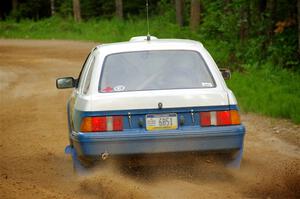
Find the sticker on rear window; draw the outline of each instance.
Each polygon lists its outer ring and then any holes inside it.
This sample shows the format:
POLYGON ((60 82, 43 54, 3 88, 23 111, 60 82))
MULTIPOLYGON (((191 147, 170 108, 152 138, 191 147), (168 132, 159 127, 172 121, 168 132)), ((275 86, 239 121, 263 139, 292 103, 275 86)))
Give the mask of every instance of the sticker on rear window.
POLYGON ((116 86, 112 89, 116 92, 120 92, 125 90, 125 86, 121 85, 117 85, 119 86, 116 86))
POLYGON ((213 87, 213 84, 208 82, 202 82, 202 86, 205 87, 213 87))
POLYGON ((113 90, 113 88, 109 87, 107 87, 103 89, 102 92, 112 92, 113 90))

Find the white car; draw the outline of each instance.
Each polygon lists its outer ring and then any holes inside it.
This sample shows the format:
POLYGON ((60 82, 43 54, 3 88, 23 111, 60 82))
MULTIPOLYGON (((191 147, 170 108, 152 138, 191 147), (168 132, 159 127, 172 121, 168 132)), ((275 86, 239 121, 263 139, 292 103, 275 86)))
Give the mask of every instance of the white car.
POLYGON ((98 158, 106 159, 109 155, 119 155, 198 151, 211 151, 226 152, 232 158, 230 163, 235 166, 239 166, 242 154, 245 129, 240 120, 237 102, 232 92, 227 87, 223 77, 229 77, 229 71, 223 71, 223 76, 216 64, 213 59, 201 43, 192 40, 170 39, 158 39, 154 37, 135 37, 126 42, 99 45, 90 52, 77 79, 71 77, 59 78, 56 83, 57 88, 75 88, 68 102, 68 117, 70 145, 66 148, 72 155, 75 168, 84 168, 89 166, 98 158))

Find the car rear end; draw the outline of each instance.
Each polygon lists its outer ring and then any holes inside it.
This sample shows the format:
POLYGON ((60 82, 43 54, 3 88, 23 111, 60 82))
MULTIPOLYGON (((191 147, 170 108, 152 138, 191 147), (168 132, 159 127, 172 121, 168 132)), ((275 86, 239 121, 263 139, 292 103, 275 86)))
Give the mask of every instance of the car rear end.
POLYGON ((73 144, 80 154, 85 155, 98 156, 104 153, 113 155, 128 154, 169 152, 194 151, 238 150, 243 147, 244 128, 240 123, 236 106, 211 106, 207 107, 173 108, 161 110, 153 109, 107 112, 78 113, 81 115, 82 124, 79 132, 73 132, 72 137, 74 140, 73 144))
POLYGON ((71 136, 74 148, 79 156, 86 156, 95 157, 103 154, 116 155, 143 154, 173 152, 198 151, 239 151, 241 156, 243 144, 245 129, 241 123, 236 101, 232 93, 227 87, 215 63, 200 43, 190 42, 165 41, 168 47, 163 43, 155 42, 150 43, 146 42, 136 42, 132 47, 137 49, 129 51, 119 47, 117 53, 115 48, 109 46, 105 49, 99 50, 100 55, 95 63, 98 67, 94 67, 89 90, 86 95, 78 96, 72 119, 74 124, 71 136))

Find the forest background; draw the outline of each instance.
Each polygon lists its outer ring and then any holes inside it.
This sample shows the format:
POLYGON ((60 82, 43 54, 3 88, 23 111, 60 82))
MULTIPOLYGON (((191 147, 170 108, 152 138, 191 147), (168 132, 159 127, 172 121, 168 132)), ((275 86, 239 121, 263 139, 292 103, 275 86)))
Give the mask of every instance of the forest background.
MULTIPOLYGON (((162 38, 184 38, 200 41, 210 52, 220 68, 228 68, 233 72, 232 79, 227 82, 228 86, 233 90, 244 112, 254 112, 270 116, 290 119, 296 123, 300 123, 300 0, 203 0, 149 0, 150 34, 162 38)), ((134 36, 147 34, 146 9, 146 0, 5 0, 0 2, 0 38, 7 38, 84 40, 93 41, 102 43, 124 41, 134 36)))

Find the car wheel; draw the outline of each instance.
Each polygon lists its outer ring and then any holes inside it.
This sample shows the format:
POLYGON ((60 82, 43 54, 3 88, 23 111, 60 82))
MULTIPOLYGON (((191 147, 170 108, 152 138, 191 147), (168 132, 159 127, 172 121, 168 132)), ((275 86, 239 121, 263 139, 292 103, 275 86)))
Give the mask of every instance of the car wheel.
POLYGON ((73 148, 72 152, 73 168, 75 173, 80 174, 86 174, 90 168, 94 165, 95 160, 91 158, 83 156, 78 156, 78 155, 75 149, 73 148))
POLYGON ((90 168, 94 166, 92 165, 94 165, 96 160, 94 159, 96 158, 83 156, 78 156, 78 161, 79 159, 80 164, 86 168, 90 168))

